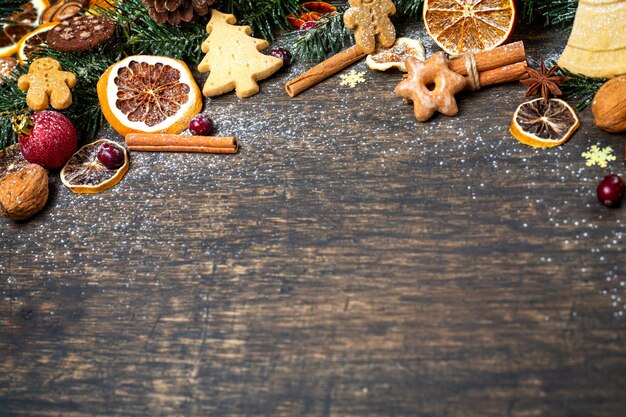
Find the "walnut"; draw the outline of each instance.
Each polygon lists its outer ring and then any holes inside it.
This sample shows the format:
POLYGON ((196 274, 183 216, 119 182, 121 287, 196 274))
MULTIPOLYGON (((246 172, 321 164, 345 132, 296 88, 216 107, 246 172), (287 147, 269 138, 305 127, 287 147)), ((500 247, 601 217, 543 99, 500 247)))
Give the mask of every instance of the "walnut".
POLYGON ((17 171, 8 173, 0 182, 0 213, 4 214, 10 219, 15 221, 27 219, 32 216, 43 208, 47 201, 49 192, 48 187, 48 174, 45 168, 34 164, 29 164, 17 171))
POLYGON ((626 132, 626 75, 622 75, 611 79, 604 84, 597 92, 592 102, 592 112, 594 116, 595 123, 597 127, 608 132, 615 133, 626 132))

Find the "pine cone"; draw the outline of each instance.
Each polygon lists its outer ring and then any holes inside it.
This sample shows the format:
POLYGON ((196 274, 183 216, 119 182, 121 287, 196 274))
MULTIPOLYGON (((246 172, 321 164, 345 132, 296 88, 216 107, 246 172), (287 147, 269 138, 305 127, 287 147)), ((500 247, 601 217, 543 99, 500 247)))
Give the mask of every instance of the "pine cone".
POLYGON ((172 25, 178 25, 181 21, 186 22, 190 22, 200 16, 206 15, 209 10, 209 6, 213 4, 217 0, 142 0, 142 2, 147 9, 150 17, 160 24, 167 22, 172 25))

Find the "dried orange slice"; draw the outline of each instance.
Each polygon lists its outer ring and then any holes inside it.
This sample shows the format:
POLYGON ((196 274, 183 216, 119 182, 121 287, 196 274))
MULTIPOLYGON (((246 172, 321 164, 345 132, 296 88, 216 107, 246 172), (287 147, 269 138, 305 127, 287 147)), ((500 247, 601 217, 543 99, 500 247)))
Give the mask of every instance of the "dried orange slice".
POLYGON ((452 55, 458 55, 468 52, 477 52, 492 49, 504 43, 511 33, 515 21, 516 11, 513 0, 425 0, 423 11, 423 18, 427 32, 443 50, 452 55))
POLYGON ((20 65, 27 65, 28 62, 37 58, 33 53, 46 43, 46 33, 60 22, 49 22, 41 25, 35 30, 27 34, 19 41, 17 54, 20 65))
POLYGON ((83 194, 87 193, 92 194, 101 192, 119 183, 129 168, 129 161, 127 152, 125 148, 115 142, 105 139, 100 139, 81 148, 70 158, 61 171, 60 176, 64 185, 71 189, 74 193, 83 194), (122 150, 124 155, 124 163, 118 169, 110 169, 100 162, 98 155, 101 145, 108 143, 122 150))
POLYGON ((200 112, 202 105, 202 96, 190 70, 184 62, 172 58, 157 56, 130 56, 109 67, 97 83, 97 91, 103 114, 112 127, 123 136, 132 132, 165 133, 178 134, 186 129, 191 118, 200 112))
POLYGON ((16 23, 8 23, 0 26, 0 57, 6 57, 11 56, 17 52, 18 48, 18 43, 20 39, 38 27, 40 17, 44 10, 50 5, 48 0, 32 0, 29 2, 25 2, 21 11, 15 13, 6 20, 16 23))
POLYGON ((579 120, 573 108, 563 100, 557 99, 551 99, 547 101, 541 98, 521 104, 514 114, 510 127, 511 134, 518 140, 523 143, 534 147, 545 148, 557 146, 566 142, 580 125, 579 120))

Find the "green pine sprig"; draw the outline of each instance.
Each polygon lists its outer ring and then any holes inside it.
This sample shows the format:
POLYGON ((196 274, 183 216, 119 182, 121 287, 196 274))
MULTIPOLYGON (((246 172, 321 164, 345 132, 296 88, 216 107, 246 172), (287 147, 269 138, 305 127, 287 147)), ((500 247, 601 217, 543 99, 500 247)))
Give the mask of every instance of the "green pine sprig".
POLYGON ((420 18, 421 14, 421 9, 423 5, 423 0, 396 0, 395 4, 398 16, 408 18, 420 18))
POLYGON ((295 12, 299 7, 299 0, 220 0, 215 8, 233 14, 239 19, 238 24, 247 25, 251 26, 256 37, 262 37, 269 40, 274 40, 274 28, 278 28, 285 29, 289 28, 289 23, 286 18, 287 15, 295 12))
POLYGON ((23 0, 0 0, 0 25, 7 24, 6 19, 8 19, 13 13, 18 12, 21 8, 24 2, 23 0))
POLYGON ((30 113, 30 109, 26 105, 25 101, 26 95, 18 88, 16 80, 24 73, 24 69, 20 67, 10 73, 9 76, 1 78, 0 93, 0 149, 3 149, 17 142, 17 136, 12 128, 14 120, 18 116, 30 113))
POLYGON ((321 17, 317 22, 316 26, 303 31, 297 30, 291 32, 287 35, 293 38, 291 47, 292 53, 296 59, 308 62, 319 62, 338 52, 348 46, 354 44, 354 40, 353 33, 344 26, 343 19, 344 9, 337 12, 328 14, 321 17))
POLYGON ((578 4, 578 0, 518 0, 518 8, 520 8, 523 21, 527 23, 539 22, 547 26, 562 26, 566 28, 572 27, 578 4))
POLYGON ((563 69, 559 69, 565 76, 570 77, 568 81, 562 85, 563 98, 568 100, 577 101, 576 109, 580 111, 588 106, 599 89, 608 79, 590 78, 579 74, 575 74, 563 69))
POLYGON ((203 56, 201 49, 202 40, 206 37, 205 25, 199 22, 195 22, 178 26, 162 25, 157 23, 147 15, 147 10, 140 0, 126 0, 108 8, 99 8, 97 12, 110 18, 120 28, 124 53, 128 55, 148 54, 166 56, 186 61, 192 63, 199 63, 203 56))

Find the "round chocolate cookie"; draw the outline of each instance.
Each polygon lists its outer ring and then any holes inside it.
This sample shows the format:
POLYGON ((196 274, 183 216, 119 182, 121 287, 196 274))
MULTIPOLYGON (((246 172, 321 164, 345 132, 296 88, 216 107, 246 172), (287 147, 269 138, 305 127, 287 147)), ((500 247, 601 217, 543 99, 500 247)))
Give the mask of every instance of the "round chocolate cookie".
POLYGON ((80 15, 64 20, 52 29, 47 32, 47 42, 49 46, 59 51, 72 52, 81 52, 96 47, 105 43, 112 39, 115 34, 115 25, 111 20, 101 16, 95 16, 91 15, 85 16, 80 15))

